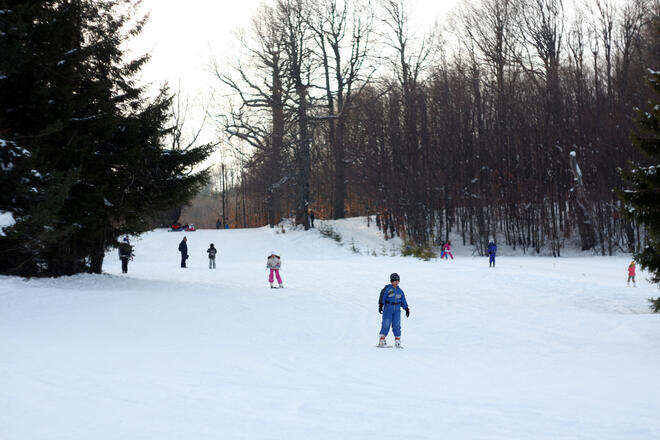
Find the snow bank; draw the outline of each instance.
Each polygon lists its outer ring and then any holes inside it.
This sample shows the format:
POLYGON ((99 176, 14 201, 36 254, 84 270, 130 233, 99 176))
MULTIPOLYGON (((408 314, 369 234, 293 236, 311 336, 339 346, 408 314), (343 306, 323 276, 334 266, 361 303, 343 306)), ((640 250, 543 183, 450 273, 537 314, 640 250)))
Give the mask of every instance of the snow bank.
POLYGON ((366 217, 351 218, 331 221, 323 220, 316 220, 315 224, 317 231, 326 229, 330 229, 338 234, 341 239, 340 244, 353 253, 368 255, 396 255, 400 254, 402 241, 398 236, 391 239, 385 240, 384 235, 377 227, 375 222, 372 217, 368 222, 366 217))

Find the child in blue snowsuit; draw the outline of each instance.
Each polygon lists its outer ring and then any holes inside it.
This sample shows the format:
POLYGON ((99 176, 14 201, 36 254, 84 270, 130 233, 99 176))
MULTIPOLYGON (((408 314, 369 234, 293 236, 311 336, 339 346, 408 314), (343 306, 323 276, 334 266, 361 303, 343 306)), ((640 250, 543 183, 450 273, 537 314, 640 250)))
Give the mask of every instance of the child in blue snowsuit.
POLYGON ((489 263, 489 267, 495 267, 496 247, 496 246, 493 240, 491 238, 489 245, 488 244, 489 263))
POLYGON ((400 337, 401 335, 401 307, 406 311, 406 317, 409 317, 410 311, 403 291, 398 287, 400 280, 398 273, 391 273, 390 278, 391 284, 386 285, 380 292, 379 301, 379 313, 383 314, 379 341, 378 346, 382 347, 387 346, 385 339, 391 326, 395 337, 395 344, 397 348, 401 347, 400 337))

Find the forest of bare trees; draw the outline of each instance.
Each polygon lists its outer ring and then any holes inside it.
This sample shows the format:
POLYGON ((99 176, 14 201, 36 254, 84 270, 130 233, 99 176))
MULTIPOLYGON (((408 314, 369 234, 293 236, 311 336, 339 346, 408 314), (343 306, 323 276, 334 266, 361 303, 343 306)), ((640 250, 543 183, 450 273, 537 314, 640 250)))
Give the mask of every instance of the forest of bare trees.
POLYGON ((307 211, 311 207, 321 219, 389 212, 398 232, 418 244, 433 244, 455 233, 482 252, 491 237, 530 253, 546 250, 557 257, 566 243, 574 241, 603 255, 640 248, 645 238, 641 227, 622 215, 615 190, 623 187, 619 169, 645 160, 630 141, 638 108, 645 108, 649 94, 643 80, 649 68, 659 69, 658 15, 660 8, 656 0, 583 0, 569 5, 561 0, 465 0, 447 21, 423 34, 413 19, 416 13, 405 0, 274 0, 263 4, 253 19, 252 26, 240 33, 241 54, 230 63, 215 64, 216 79, 236 97, 229 112, 218 119, 232 149, 237 151, 235 186, 222 191, 229 194, 228 215, 235 226, 272 225, 289 216, 307 228, 307 211))

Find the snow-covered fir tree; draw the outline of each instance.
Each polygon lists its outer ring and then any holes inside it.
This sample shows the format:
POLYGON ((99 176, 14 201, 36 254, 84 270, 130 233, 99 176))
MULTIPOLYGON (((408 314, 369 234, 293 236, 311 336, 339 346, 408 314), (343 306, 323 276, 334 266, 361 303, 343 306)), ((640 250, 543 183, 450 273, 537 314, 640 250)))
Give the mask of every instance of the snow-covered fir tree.
POLYGON ((146 20, 136 14, 135 2, 126 0, 98 1, 76 0, 32 2, 0 0, 0 12, 0 134, 3 144, 0 159, 3 163, 2 184, 13 189, 0 195, 0 210, 11 213, 15 222, 0 239, 0 273, 30 276, 56 276, 84 272, 101 272, 104 253, 121 235, 139 233, 150 228, 150 218, 156 213, 191 196, 206 181, 206 173, 191 173, 192 168, 209 155, 210 145, 176 152, 162 148, 167 135, 171 96, 165 86, 153 100, 146 97, 144 88, 138 85, 138 74, 148 59, 148 54, 132 60, 126 60, 125 42, 140 32, 146 20))
MULTIPOLYGON (((652 107, 649 111, 642 111, 638 125, 641 132, 633 137, 638 148, 651 158, 656 164, 649 166, 636 166, 629 172, 625 176, 630 185, 630 189, 622 192, 622 197, 629 207, 629 214, 645 226, 648 234, 648 243, 635 257, 641 266, 650 272, 654 283, 660 284, 660 71, 649 70, 649 84, 655 92, 655 100, 651 103, 652 107)), ((651 308, 656 312, 660 312, 660 298, 655 298, 652 302, 651 308)))

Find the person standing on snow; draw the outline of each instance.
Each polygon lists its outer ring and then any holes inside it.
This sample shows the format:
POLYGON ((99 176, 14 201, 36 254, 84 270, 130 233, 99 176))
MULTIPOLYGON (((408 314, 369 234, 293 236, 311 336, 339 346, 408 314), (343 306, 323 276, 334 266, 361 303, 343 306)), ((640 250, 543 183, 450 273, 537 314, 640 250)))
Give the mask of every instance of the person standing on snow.
POLYGON ((178 249, 181 254, 181 268, 186 268, 186 261, 188 258, 187 238, 184 236, 182 240, 179 245, 178 249))
POLYGON ((281 268, 281 259, 273 250, 267 260, 267 269, 270 269, 269 279, 270 287, 275 288, 273 284, 274 280, 274 274, 276 277, 279 285, 278 288, 283 288, 282 280, 278 270, 281 268))
POLYGON ((496 252, 497 248, 493 240, 491 239, 488 246, 489 262, 489 267, 495 267, 495 262, 496 252))
POLYGON ((452 261, 454 258, 451 252, 451 243, 452 242, 448 241, 444 244, 443 249, 443 253, 442 253, 447 259, 447 256, 451 257, 452 261))
POLYGON ((401 308, 405 309, 406 317, 409 317, 410 311, 403 291, 399 287, 400 278, 397 273, 390 274, 390 284, 386 285, 380 292, 378 306, 379 313, 382 314, 382 323, 379 338, 378 347, 387 347, 386 338, 391 326, 395 339, 395 347, 402 348, 400 339, 401 333, 401 308))
POLYGON ((122 262, 122 273, 127 273, 128 269, 128 261, 132 259, 133 255, 132 251, 132 247, 130 244, 127 235, 120 244, 118 249, 119 253, 119 257, 122 262))
POLYGON ((217 249, 215 248, 213 243, 211 243, 209 249, 207 249, 207 251, 209 259, 209 269, 214 269, 216 268, 215 259, 217 253, 217 249))
POLYGON ((628 275, 627 286, 630 286, 630 282, 632 278, 633 286, 636 287, 635 277, 636 273, 635 269, 636 265, 635 266, 635 261, 632 261, 630 265, 628 267, 628 275))

